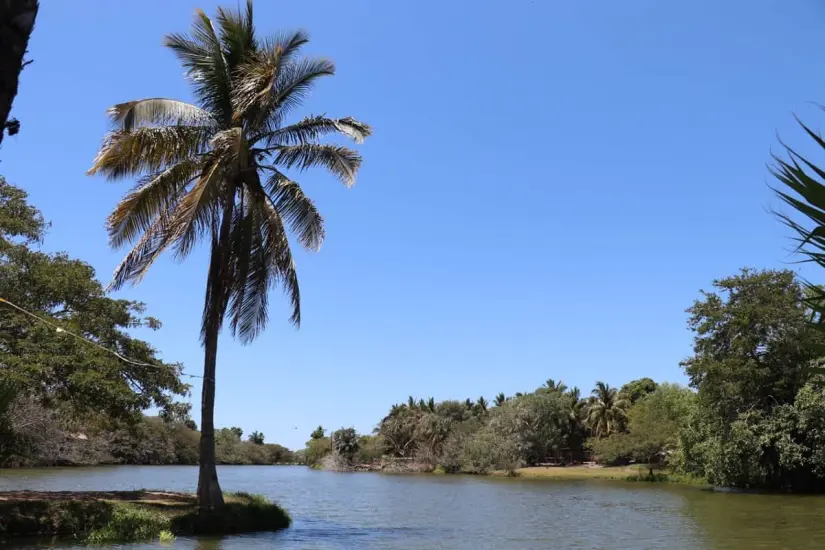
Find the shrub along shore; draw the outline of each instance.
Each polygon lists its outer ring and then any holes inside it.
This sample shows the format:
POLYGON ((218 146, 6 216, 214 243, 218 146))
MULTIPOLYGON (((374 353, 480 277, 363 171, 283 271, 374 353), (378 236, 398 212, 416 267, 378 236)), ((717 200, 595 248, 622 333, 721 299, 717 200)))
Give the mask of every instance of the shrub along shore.
POLYGON ((229 493, 225 494, 226 504, 218 513, 208 516, 199 516, 195 496, 191 494, 141 490, 137 491, 87 492, 0 492, 0 540, 25 537, 54 536, 77 539, 92 543, 170 540, 179 535, 210 534, 233 534, 266 531, 275 531, 289 527, 291 519, 283 509, 261 496, 244 493, 229 493))

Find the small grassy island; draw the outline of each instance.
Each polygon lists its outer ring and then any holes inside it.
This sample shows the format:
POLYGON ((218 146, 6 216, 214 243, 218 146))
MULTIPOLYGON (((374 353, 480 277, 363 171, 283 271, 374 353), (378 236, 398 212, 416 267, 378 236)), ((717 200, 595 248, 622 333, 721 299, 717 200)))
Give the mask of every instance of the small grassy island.
POLYGON ((224 507, 215 515, 204 517, 198 515, 195 494, 142 490, 136 491, 92 492, 0 492, 0 540, 20 537, 53 536, 76 538, 90 543, 171 540, 180 535, 211 534, 231 534, 279 530, 289 527, 291 520, 283 509, 261 496, 244 493, 226 493, 224 507))

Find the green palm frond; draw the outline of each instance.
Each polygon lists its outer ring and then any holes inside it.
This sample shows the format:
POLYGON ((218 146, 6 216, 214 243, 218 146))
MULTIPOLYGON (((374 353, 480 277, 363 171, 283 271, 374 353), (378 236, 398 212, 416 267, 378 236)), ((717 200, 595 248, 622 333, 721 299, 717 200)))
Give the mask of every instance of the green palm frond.
POLYGON ((235 67, 250 53, 257 49, 253 18, 253 5, 252 0, 247 0, 245 11, 242 15, 240 11, 224 10, 221 6, 217 8, 217 19, 220 32, 220 40, 223 48, 225 61, 229 67, 235 67))
POLYGON ((248 256, 248 265, 244 279, 238 278, 232 289, 230 310, 232 331, 244 344, 254 339, 266 324, 268 317, 267 304, 268 288, 274 284, 279 284, 285 289, 292 306, 291 323, 300 325, 300 293, 295 265, 291 253, 284 226, 280 216, 261 188, 253 189, 249 194, 248 202, 250 213, 255 219, 248 256))
POLYGON ((276 146, 275 164, 282 165, 287 168, 295 168, 302 171, 312 167, 323 167, 336 176, 348 187, 355 185, 355 176, 361 164, 362 158, 357 152, 342 146, 323 144, 303 144, 290 146, 276 146))
POLYGON ((315 251, 319 250, 325 237, 324 220, 311 199, 305 195, 300 185, 292 181, 274 167, 266 167, 271 173, 265 184, 266 191, 273 202, 282 219, 288 224, 302 246, 309 250, 315 251))
POLYGON ((108 179, 114 180, 130 176, 137 176, 146 172, 158 172, 189 158, 207 151, 213 130, 206 127, 174 126, 146 127, 129 130, 120 130, 108 133, 100 150, 87 174, 92 175, 100 173, 108 179))
POLYGON ((269 130, 279 127, 286 112, 300 103, 306 96, 318 78, 334 74, 335 67, 330 61, 322 59, 306 59, 295 62, 291 58, 307 40, 306 36, 299 32, 266 45, 254 54, 247 57, 246 61, 235 69, 234 76, 232 98, 235 120, 247 120, 251 128, 260 128, 265 125, 269 130))
POLYGON ((310 116, 294 124, 271 132, 267 132, 256 137, 269 147, 276 145, 294 145, 312 143, 327 135, 338 133, 347 136, 357 143, 362 143, 372 133, 369 125, 358 121, 350 117, 339 119, 334 119, 323 116, 310 116))
POLYGON ((217 225, 218 210, 217 206, 226 187, 224 167, 220 161, 216 159, 203 173, 190 189, 186 195, 182 197, 169 220, 169 231, 174 243, 175 256, 179 259, 184 259, 191 251, 199 238, 217 225))
POLYGON ((177 55, 186 70, 196 95, 204 109, 208 111, 221 123, 226 124, 230 122, 232 117, 231 94, 231 69, 227 65, 222 46, 209 17, 202 10, 197 10, 191 35, 175 33, 167 35, 163 43, 177 55))
POLYGON ((166 216, 172 212, 191 181, 198 176, 203 167, 199 159, 190 158, 178 163, 165 170, 147 175, 140 179, 137 186, 120 201, 107 220, 107 228, 111 246, 117 248, 135 240, 153 225, 158 216, 166 216))
POLYGON ((275 91, 272 114, 269 123, 281 125, 285 116, 302 103, 308 96, 318 79, 325 76, 331 76, 335 74, 335 65, 330 60, 324 59, 308 59, 283 64, 279 72, 275 87, 275 91))
POLYGON ((134 245, 114 271, 112 280, 107 287, 107 290, 118 290, 128 283, 137 284, 142 280, 154 262, 174 241, 174 236, 170 229, 168 216, 159 216, 134 245))
MULTIPOLYGON (((783 203, 791 207, 801 221, 798 221, 789 215, 774 211, 774 213, 782 223, 792 230, 797 245, 795 251, 803 257, 802 262, 810 262, 825 268, 825 171, 784 143, 779 141, 786 153, 786 159, 773 154, 774 165, 769 167, 769 171, 782 186, 771 188, 783 203)), ((813 312, 813 318, 820 320, 825 313, 825 294, 820 286, 806 283, 807 293, 806 302, 813 312)), ((825 149, 825 140, 817 133, 798 118, 795 120, 820 149, 825 149)), ((823 324, 816 322, 814 326, 821 328, 823 324)))

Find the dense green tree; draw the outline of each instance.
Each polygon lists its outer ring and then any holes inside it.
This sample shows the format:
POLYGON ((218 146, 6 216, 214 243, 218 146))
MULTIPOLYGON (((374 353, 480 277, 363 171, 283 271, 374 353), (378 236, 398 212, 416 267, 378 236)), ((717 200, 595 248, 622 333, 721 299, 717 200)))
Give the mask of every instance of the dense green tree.
POLYGON ((291 300, 293 324, 300 324, 300 298, 297 275, 287 236, 287 226, 305 249, 318 250, 324 237, 323 220, 313 203, 283 170, 324 167, 350 187, 362 160, 356 152, 341 146, 320 144, 320 137, 338 133, 360 142, 370 134, 370 127, 351 118, 309 117, 287 126, 285 117, 299 105, 318 78, 334 74, 334 66, 329 60, 300 58, 299 51, 309 40, 302 31, 264 39, 255 34, 251 0, 243 13, 219 8, 215 23, 199 10, 190 34, 168 34, 164 43, 178 56, 188 75, 198 105, 167 99, 146 99, 114 105, 108 112, 116 129, 107 136, 89 172, 113 179, 140 177, 138 184, 117 206, 108 219, 110 244, 117 248, 130 243, 134 246, 114 273, 113 287, 140 281, 157 257, 171 246, 179 259, 187 256, 201 239, 209 244, 210 256, 201 337, 205 349, 198 501, 202 511, 217 509, 224 503, 216 472, 213 418, 218 335, 228 312, 232 331, 244 344, 253 341, 267 323, 268 290, 274 283, 284 286, 291 300))
POLYGON ((351 464, 356 454, 358 453, 360 444, 358 435, 354 428, 342 428, 333 432, 330 437, 333 450, 341 457, 351 464))
POLYGON ((448 419, 454 422, 461 422, 466 420, 472 416, 472 411, 467 409, 466 404, 455 400, 445 400, 437 404, 434 411, 440 416, 448 419))
POLYGON ((257 431, 253 431, 248 438, 249 442, 258 445, 264 445, 264 434, 257 431))
POLYGON ((159 328, 161 323, 150 317, 144 317, 145 307, 143 303, 109 298, 96 278, 92 266, 63 254, 46 254, 35 248, 45 236, 47 225, 39 211, 28 203, 26 193, 0 178, 0 297, 52 323, 40 323, 6 303, 0 303, 0 380, 14 380, 22 394, 30 395, 50 407, 63 406, 65 414, 77 416, 90 411, 123 417, 133 416, 150 407, 165 409, 173 406, 175 396, 187 395, 188 386, 180 381, 181 365, 161 362, 150 344, 131 336, 130 331, 136 327, 159 328), (129 359, 125 361, 114 354, 73 336, 69 331, 129 359))
POLYGON ((381 459, 384 454, 385 447, 385 443, 380 435, 359 435, 358 442, 358 449, 354 461, 360 464, 371 464, 381 459))
POLYGON ((599 381, 592 391, 592 396, 587 406, 587 414, 586 421, 589 428, 596 437, 606 437, 620 430, 624 424, 630 403, 628 399, 614 388, 603 382, 599 381))
POLYGON ((321 439, 325 437, 325 431, 323 427, 319 425, 311 434, 311 436, 310 436, 312 440, 317 440, 321 439))
POLYGON ((489 422, 489 426, 497 436, 508 440, 516 451, 516 455, 520 461, 526 464, 535 464, 541 462, 549 455, 567 446, 568 426, 568 409, 563 395, 557 392, 549 392, 524 395, 509 402, 503 406, 495 409, 489 422))
POLYGON ((397 457, 411 457, 417 450, 416 435, 421 414, 417 409, 404 406, 395 408, 382 420, 377 429, 377 434, 381 436, 386 445, 389 453, 397 457))
POLYGON ((631 405, 634 404, 642 398, 656 390, 658 384, 650 378, 645 377, 627 383, 622 386, 620 390, 620 393, 626 396, 631 405))
POLYGON ((309 466, 317 466, 325 456, 332 452, 331 438, 323 437, 316 439, 311 439, 307 442, 304 454, 305 463, 309 466))
POLYGON ((416 443, 416 448, 419 452, 426 451, 428 460, 432 461, 439 454, 443 443, 449 435, 452 423, 451 419, 432 412, 427 411, 419 417, 414 433, 416 443))
POLYGON ((716 291, 705 293, 689 310, 691 327, 695 332, 694 355, 683 363, 692 385, 698 392, 698 408, 679 435, 679 459, 681 469, 705 477, 712 483, 728 486, 783 488, 806 490, 825 488, 818 464, 817 424, 799 410, 820 411, 822 394, 811 389, 812 364, 817 360, 823 334, 808 322, 811 317, 804 287, 790 271, 764 271, 742 270, 739 274, 715 282, 716 291), (804 430, 813 432, 810 439, 804 430))
POLYGON ((807 323, 809 313, 804 302, 803 288, 791 271, 756 271, 744 269, 737 275, 714 281, 715 292, 704 292, 689 310, 689 325, 695 332, 694 355, 682 363, 693 387, 697 389, 703 406, 708 407, 720 420, 732 420, 740 413, 756 410, 769 410, 775 406, 792 402, 809 375, 808 365, 818 356, 812 344, 822 341, 807 323))
POLYGON ((0 144, 6 131, 11 135, 16 133, 19 125, 18 121, 9 118, 13 103, 18 91, 19 76, 26 63, 23 58, 27 52, 29 40, 34 28, 35 21, 40 3, 36 0, 0 0, 0 144))
POLYGON ((591 442, 593 453, 606 463, 618 463, 632 459, 642 464, 666 463, 677 446, 679 434, 695 410, 696 404, 696 394, 689 389, 673 384, 661 384, 652 392, 641 398, 627 413, 627 431, 613 434, 606 438, 594 438, 591 442))

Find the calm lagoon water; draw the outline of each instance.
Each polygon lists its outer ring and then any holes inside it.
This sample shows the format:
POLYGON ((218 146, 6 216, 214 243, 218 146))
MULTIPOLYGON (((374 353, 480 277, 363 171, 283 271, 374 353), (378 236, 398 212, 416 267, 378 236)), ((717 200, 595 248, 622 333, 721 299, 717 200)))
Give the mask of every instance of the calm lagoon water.
MULTIPOLYGON (((283 532, 210 539, 179 539, 171 544, 135 544, 110 546, 125 549, 173 548, 205 550, 240 550, 263 547, 284 550, 425 550, 664 549, 825 549, 825 497, 803 496, 748 495, 710 492, 691 487, 625 483, 593 480, 580 482, 443 476, 403 476, 368 473, 337 474, 298 467, 239 466, 218 468, 223 490, 260 493, 282 504, 294 518, 293 527, 283 532)), ((75 469, 0 470, 0 490, 130 490, 143 488, 193 491, 198 474, 195 467, 147 467, 125 466, 75 469)), ((72 546, 64 542, 22 542, 9 546, 13 549, 72 546)))

